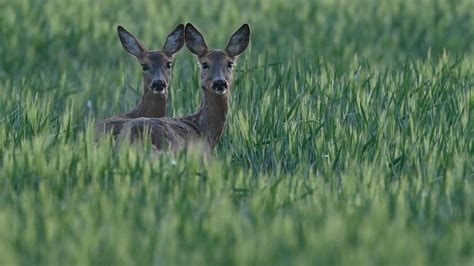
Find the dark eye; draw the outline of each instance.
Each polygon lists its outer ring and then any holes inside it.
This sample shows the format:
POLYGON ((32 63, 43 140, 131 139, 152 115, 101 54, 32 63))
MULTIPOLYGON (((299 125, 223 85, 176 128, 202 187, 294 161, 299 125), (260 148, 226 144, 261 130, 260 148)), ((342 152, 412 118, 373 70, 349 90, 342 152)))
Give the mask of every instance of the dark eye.
POLYGON ((143 64, 142 65, 141 64, 142 68, 143 71, 147 71, 151 68, 146 64, 143 64))
POLYGON ((168 69, 171 69, 172 65, 171 61, 170 63, 169 61, 166 66, 168 69))
POLYGON ((233 62, 228 62, 227 66, 228 68, 232 68, 233 66, 233 62))
POLYGON ((201 65, 202 69, 208 69, 209 67, 208 63, 202 63, 201 65))

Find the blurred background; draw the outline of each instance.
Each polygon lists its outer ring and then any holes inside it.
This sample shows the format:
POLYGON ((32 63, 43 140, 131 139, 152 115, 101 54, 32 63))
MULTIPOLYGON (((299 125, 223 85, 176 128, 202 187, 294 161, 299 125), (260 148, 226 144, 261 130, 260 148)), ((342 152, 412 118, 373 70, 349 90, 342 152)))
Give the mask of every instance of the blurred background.
MULTIPOLYGON (((471 56, 474 41, 473 16, 474 2, 469 0, 403 0, 387 1, 365 0, 297 0, 293 1, 267 0, 218 1, 214 0, 192 1, 162 1, 140 0, 132 2, 119 0, 96 1, 90 0, 67 1, 53 0, 16 0, 0 2, 0 77, 3 83, 10 82, 17 93, 20 88, 29 87, 25 90, 56 95, 60 102, 69 100, 84 108, 87 101, 91 101, 94 114, 100 117, 127 110, 136 102, 140 92, 139 65, 124 52, 118 40, 116 26, 123 25, 145 43, 149 49, 160 49, 168 33, 179 23, 192 22, 202 31, 211 47, 219 48, 225 45, 230 35, 244 22, 248 22, 252 29, 251 48, 241 57, 241 69, 248 70, 283 65, 307 67, 322 58, 328 63, 348 64, 355 58, 381 68, 402 62, 436 58, 445 52, 452 57, 471 56)), ((175 82, 171 93, 172 98, 187 94, 189 89, 197 92, 196 67, 188 50, 184 49, 176 57, 175 82)), ((195 96, 189 106, 174 99, 171 105, 170 114, 180 114, 194 110, 198 100, 195 96)), ((2 101, 11 97, 11 90, 2 89, 2 101)), ((1 111, 8 109, 10 101, 2 103, 1 111)))

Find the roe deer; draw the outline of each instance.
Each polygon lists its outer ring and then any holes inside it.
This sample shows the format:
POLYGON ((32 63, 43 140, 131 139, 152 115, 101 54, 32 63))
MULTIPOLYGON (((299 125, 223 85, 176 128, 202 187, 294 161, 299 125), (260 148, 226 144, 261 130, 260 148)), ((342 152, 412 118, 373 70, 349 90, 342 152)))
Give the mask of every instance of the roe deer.
POLYGON ((162 50, 150 51, 146 49, 144 45, 122 26, 117 26, 118 35, 123 47, 127 52, 136 57, 141 65, 143 72, 143 92, 141 100, 133 110, 127 113, 109 118, 98 123, 95 130, 100 133, 112 131, 115 136, 119 133, 123 124, 131 119, 141 117, 161 117, 165 116, 169 84, 171 79, 173 55, 181 49, 184 45, 184 25, 180 23, 168 36, 162 50))
POLYGON ((145 131, 150 135, 150 139, 154 147, 159 150, 168 149, 176 151, 187 145, 195 143, 202 143, 208 148, 212 148, 218 143, 226 123, 229 99, 232 85, 234 64, 237 57, 247 48, 250 38, 250 29, 248 23, 241 26, 231 37, 225 49, 209 49, 202 35, 192 24, 188 23, 185 29, 185 39, 186 45, 191 52, 197 56, 200 65, 202 96, 201 103, 196 113, 180 118, 140 118, 131 120, 124 125, 124 130, 120 133, 122 137, 130 137, 132 141, 142 138, 145 131))

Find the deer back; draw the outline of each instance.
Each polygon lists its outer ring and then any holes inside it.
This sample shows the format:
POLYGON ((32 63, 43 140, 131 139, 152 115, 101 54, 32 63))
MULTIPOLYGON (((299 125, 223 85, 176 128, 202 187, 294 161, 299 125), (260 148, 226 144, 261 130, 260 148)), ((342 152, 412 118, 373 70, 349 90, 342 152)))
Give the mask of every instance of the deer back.
POLYGON ((120 140, 128 139, 132 142, 143 140, 147 136, 153 145, 159 150, 166 150, 177 151, 191 144, 201 142, 202 138, 202 135, 196 123, 188 119, 168 118, 162 117, 164 118, 139 118, 130 120, 123 124, 119 136, 120 140))

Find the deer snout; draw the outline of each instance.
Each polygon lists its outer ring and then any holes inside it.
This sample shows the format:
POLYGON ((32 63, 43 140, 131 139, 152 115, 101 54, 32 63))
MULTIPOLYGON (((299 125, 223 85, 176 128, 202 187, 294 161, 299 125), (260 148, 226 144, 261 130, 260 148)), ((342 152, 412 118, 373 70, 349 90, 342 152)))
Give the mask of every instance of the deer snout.
POLYGON ((224 94, 226 91, 228 87, 228 83, 224 80, 215 80, 213 83, 213 88, 216 92, 216 93, 220 94, 224 94))
POLYGON ((164 91, 166 87, 166 83, 165 81, 160 79, 161 80, 154 80, 151 85, 151 88, 154 93, 164 93, 164 91))

